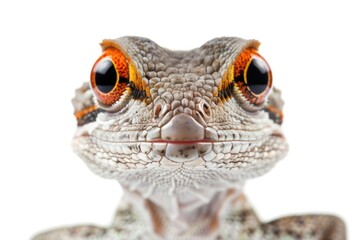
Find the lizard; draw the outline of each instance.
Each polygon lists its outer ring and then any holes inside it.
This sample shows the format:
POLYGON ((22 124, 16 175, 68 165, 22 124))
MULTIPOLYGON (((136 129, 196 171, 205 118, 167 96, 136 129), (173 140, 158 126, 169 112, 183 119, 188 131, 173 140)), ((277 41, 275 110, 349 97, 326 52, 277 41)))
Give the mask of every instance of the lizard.
POLYGON ((106 39, 101 43, 102 53, 91 70, 90 81, 85 83, 78 89, 72 101, 78 126, 72 144, 74 150, 94 173, 106 178, 118 180, 125 193, 110 227, 79 225, 50 230, 36 235, 32 240, 109 240, 132 239, 194 239, 305 240, 346 240, 345 225, 340 218, 330 215, 302 215, 290 216, 267 222, 261 222, 245 197, 243 189, 246 180, 266 174, 288 151, 288 145, 281 128, 283 117, 283 103, 280 90, 274 87, 271 69, 267 61, 259 52, 260 41, 231 37, 216 38, 207 42, 200 47, 189 51, 174 51, 161 47, 149 39, 129 36, 115 39, 106 39))

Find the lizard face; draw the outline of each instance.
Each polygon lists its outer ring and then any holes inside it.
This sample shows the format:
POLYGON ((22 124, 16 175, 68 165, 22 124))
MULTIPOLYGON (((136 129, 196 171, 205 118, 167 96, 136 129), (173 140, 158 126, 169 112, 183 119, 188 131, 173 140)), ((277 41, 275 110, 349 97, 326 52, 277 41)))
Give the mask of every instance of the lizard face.
POLYGON ((287 145, 280 128, 282 117, 282 101, 278 90, 272 88, 272 78, 270 68, 265 59, 257 53, 259 42, 234 38, 219 38, 211 40, 199 48, 188 51, 172 51, 162 48, 150 40, 136 37, 124 37, 113 40, 106 40, 102 42, 103 53, 94 65, 91 74, 90 86, 86 84, 78 90, 73 102, 78 123, 78 129, 73 141, 74 150, 94 172, 104 177, 116 179, 126 186, 132 187, 195 188, 207 186, 216 187, 236 185, 248 178, 262 175, 287 153, 287 145))

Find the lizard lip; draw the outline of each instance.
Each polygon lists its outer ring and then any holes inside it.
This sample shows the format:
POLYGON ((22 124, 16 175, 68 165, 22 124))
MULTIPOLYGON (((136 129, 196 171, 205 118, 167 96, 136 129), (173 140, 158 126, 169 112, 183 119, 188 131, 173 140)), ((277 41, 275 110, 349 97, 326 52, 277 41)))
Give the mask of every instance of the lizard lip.
MULTIPOLYGON (((160 143, 180 145, 185 145, 201 143, 208 143, 227 142, 256 142, 261 140, 259 139, 242 139, 244 140, 238 139, 218 140, 214 139, 210 139, 192 140, 180 140, 162 139, 154 139, 146 142, 156 143, 160 143)), ((276 131, 271 134, 267 136, 269 137, 282 138, 284 138, 284 136, 281 131, 276 131)))
POLYGON ((184 141, 180 141, 166 140, 161 139, 157 140, 150 141, 148 142, 157 143, 161 143, 178 144, 189 144, 204 143, 208 143, 217 142, 219 141, 211 140, 205 140, 207 139, 199 140, 184 141))

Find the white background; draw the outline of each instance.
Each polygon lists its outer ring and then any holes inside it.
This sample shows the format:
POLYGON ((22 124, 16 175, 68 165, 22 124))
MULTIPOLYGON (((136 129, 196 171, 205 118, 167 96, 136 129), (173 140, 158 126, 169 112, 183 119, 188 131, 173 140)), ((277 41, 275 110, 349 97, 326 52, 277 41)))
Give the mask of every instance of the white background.
POLYGON ((214 37, 223 36, 234 36, 259 39, 262 43, 261 51, 272 67, 275 85, 282 89, 286 101, 284 129, 291 148, 288 157, 266 176, 248 182, 246 192, 262 219, 267 220, 288 214, 314 212, 338 214, 344 218, 348 226, 349 239, 360 239, 359 218, 360 149, 359 142, 359 96, 360 86, 359 71, 360 41, 359 32, 360 14, 356 1, 237 1, 104 1, 1 1, 0 6, 0 102, 1 106, 0 129, 0 239, 14 240, 27 239, 37 231, 60 225, 86 222, 109 224, 122 192, 116 181, 104 180, 92 174, 82 162, 72 153, 70 142, 76 125, 70 100, 76 88, 89 78, 90 68, 100 53, 99 43, 102 39, 130 35, 145 36, 170 49, 188 49, 197 47, 214 37))

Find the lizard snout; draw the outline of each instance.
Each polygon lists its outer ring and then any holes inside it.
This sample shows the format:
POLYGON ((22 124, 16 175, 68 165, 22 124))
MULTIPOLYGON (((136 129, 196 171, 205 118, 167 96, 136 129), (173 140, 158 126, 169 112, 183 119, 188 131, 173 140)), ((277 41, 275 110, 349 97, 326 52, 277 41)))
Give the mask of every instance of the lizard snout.
POLYGON ((197 122, 194 118, 187 114, 182 113, 175 116, 166 124, 161 128, 161 139, 167 141, 195 141, 203 140, 205 131, 203 126, 197 122))
POLYGON ((196 148, 196 143, 204 139, 204 135, 205 130, 203 126, 197 122, 194 118, 187 114, 182 113, 175 116, 165 125, 161 129, 161 139, 167 142, 167 147, 165 152, 165 156, 169 159, 175 162, 187 162, 192 161, 198 158, 199 156, 198 150, 196 148))

